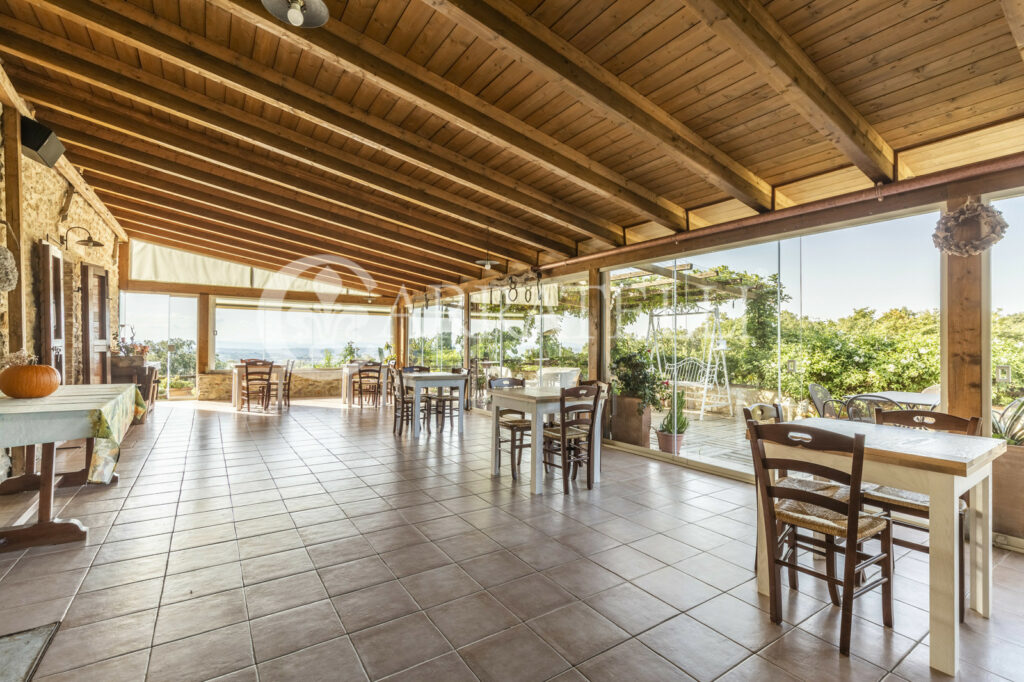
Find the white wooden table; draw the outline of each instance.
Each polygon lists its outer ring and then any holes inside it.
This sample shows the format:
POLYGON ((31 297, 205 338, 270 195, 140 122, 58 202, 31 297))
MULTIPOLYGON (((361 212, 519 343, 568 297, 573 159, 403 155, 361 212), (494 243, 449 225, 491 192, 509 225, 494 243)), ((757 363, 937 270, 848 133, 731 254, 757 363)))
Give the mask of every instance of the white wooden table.
MULTIPOLYGON (((493 475, 500 475, 500 466, 498 458, 499 432, 499 411, 505 409, 517 410, 525 414, 532 424, 531 439, 531 489, 534 494, 541 494, 543 490, 542 472, 543 452, 543 427, 545 415, 558 412, 560 408, 561 389, 552 387, 539 387, 535 387, 491 389, 492 432, 491 453, 493 475)), ((600 482, 601 436, 603 428, 602 421, 604 398, 598 402, 597 419, 594 427, 593 462, 594 483, 600 482)), ((577 402, 591 402, 582 400, 577 402)))
MULTIPOLYGON (((984 617, 989 618, 991 607, 992 563, 992 462, 1007 449, 1003 440, 831 419, 811 418, 800 423, 849 436, 859 433, 865 434, 864 481, 927 494, 930 498, 929 521, 929 581, 930 661, 932 667, 949 675, 956 675, 959 649, 958 579, 959 499, 966 492, 971 491, 970 523, 970 607, 984 617)), ((843 470, 849 470, 849 455, 821 453, 775 444, 766 444, 766 454, 819 463, 843 470)), ((764 544, 764 533, 758 533, 758 592, 769 594, 767 549, 764 544)), ((758 529, 764 525, 758 500, 758 529)))
POLYGON ((464 412, 463 405, 465 404, 469 375, 446 372, 402 372, 405 387, 411 387, 413 391, 413 438, 418 438, 421 431, 421 398, 429 388, 450 388, 457 389, 459 397, 458 406, 458 431, 460 435, 464 432, 464 412))
MULTIPOLYGON (((242 409, 242 386, 245 380, 245 364, 237 364, 233 366, 232 381, 232 391, 231 396, 232 406, 237 410, 242 409)), ((275 405, 277 409, 283 408, 283 385, 286 367, 282 365, 275 364, 272 368, 271 379, 277 383, 277 395, 275 405)))
POLYGON ((0 447, 28 446, 32 465, 26 467, 27 474, 4 481, 4 493, 36 489, 40 490, 37 523, 0 529, 0 553, 33 546, 79 541, 86 539, 86 530, 77 520, 53 518, 53 497, 55 485, 55 452, 57 443, 72 440, 87 439, 85 469, 66 474, 78 486, 87 482, 108 483, 116 480, 114 471, 119 455, 120 444, 134 418, 144 412, 145 404, 135 384, 107 384, 103 385, 61 385, 53 395, 36 399, 12 399, 0 393, 0 447), (42 444, 40 474, 34 474, 34 449, 36 444, 42 444))
POLYGON ((941 402, 941 396, 937 393, 929 393, 898 391, 881 391, 883 392, 871 393, 870 395, 886 398, 905 407, 918 406, 933 409, 941 402))

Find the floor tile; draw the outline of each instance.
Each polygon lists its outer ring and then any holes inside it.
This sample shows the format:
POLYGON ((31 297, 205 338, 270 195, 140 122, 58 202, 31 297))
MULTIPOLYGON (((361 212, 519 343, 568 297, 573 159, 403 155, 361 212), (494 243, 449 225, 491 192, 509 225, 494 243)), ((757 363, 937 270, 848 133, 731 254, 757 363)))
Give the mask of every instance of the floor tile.
POLYGON ((335 565, 319 570, 318 572, 330 596, 335 596, 395 579, 395 575, 378 557, 372 556, 342 564, 335 565))
POLYGON ((573 665, 578 664, 629 639, 629 634, 585 604, 577 602, 535 618, 527 623, 541 638, 573 665))
POLYGON ((185 682, 193 680, 204 680, 226 674, 253 664, 252 646, 248 623, 241 623, 165 644, 155 646, 152 651, 147 681, 160 682, 185 682))
POLYGON ((348 637, 341 637, 296 652, 286 656, 261 663, 258 667, 260 682, 309 682, 334 679, 355 682, 368 679, 348 637))
POLYGON ((459 653, 471 669, 482 682, 525 682, 529 680, 546 680, 569 668, 569 664, 554 650, 525 625, 519 625, 460 649, 459 653))
POLYGON ((480 592, 430 609, 427 614, 437 627, 455 647, 461 647, 483 638, 511 627, 519 623, 519 619, 504 607, 487 592, 480 592))
POLYGON ((349 634, 416 612, 420 608, 399 581, 394 580, 336 597, 332 600, 335 608, 346 630, 349 634))
POLYGON ((37 670, 37 675, 42 676, 74 669, 106 659, 150 647, 157 612, 155 608, 148 611, 119 617, 75 628, 61 628, 53 638, 37 670), (97 641, 106 643, 102 648, 94 646, 97 641))
POLYGON ((579 598, 582 599, 607 589, 624 581, 620 577, 586 558, 582 558, 575 561, 545 571, 545 575, 579 598))
POLYGON ((423 610, 472 593, 483 588, 460 567, 456 565, 448 565, 403 578, 401 582, 405 588, 423 610))
POLYGON ((631 682, 687 682, 694 679, 635 639, 631 639, 581 664, 579 669, 587 679, 593 682, 616 682, 627 679, 631 682))
POLYGON ((589 605, 621 628, 634 636, 657 625, 677 615, 678 610, 632 584, 624 583, 589 597, 586 601, 589 605))
POLYGON ((642 634, 638 638, 643 644, 671 662, 691 676, 699 680, 711 680, 726 672, 748 656, 750 652, 738 644, 686 615, 682 614, 642 634))
POLYGON ((251 633, 252 645, 257 663, 295 652, 299 650, 343 635, 344 629, 333 606, 330 601, 325 600, 264 616, 249 622, 251 633))
POLYGON ((42 677, 36 675, 35 680, 50 682, 132 682, 145 679, 146 672, 149 661, 149 650, 143 650, 111 658, 66 672, 42 677))
POLYGON ((395 673, 446 653, 451 647, 446 639, 423 613, 416 613, 357 633, 351 637, 353 643, 371 679, 375 680, 395 673))
POLYGON ((160 644, 246 621, 247 617, 245 598, 242 590, 237 589, 162 606, 158 614, 154 637, 154 644, 160 644))
POLYGON ((476 682, 477 678, 470 670, 460 656, 453 651, 437 658, 427 661, 407 670, 385 678, 389 682, 476 682))
POLYGON ((523 620, 531 619, 571 603, 576 599, 571 594, 542 574, 536 573, 491 588, 490 592, 510 610, 523 620))

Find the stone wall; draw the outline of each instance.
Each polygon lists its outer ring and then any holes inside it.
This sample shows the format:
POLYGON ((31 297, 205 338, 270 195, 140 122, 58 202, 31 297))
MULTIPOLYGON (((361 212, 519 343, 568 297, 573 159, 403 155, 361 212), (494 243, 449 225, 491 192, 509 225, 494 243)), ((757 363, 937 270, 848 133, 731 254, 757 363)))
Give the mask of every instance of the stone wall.
MULTIPOLYGON (((341 397, 342 385, 341 370, 316 370, 296 369, 293 374, 291 394, 292 398, 302 398, 341 397)), ((199 400, 227 401, 231 400, 231 385, 232 375, 230 371, 218 371, 198 375, 198 396, 199 400)))

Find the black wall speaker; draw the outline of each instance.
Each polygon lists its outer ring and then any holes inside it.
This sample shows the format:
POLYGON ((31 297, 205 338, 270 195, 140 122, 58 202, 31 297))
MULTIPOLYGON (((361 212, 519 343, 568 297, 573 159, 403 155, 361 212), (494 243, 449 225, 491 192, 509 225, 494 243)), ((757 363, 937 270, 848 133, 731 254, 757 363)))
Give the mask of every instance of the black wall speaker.
POLYGON ((52 169, 66 150, 54 132, 42 124, 30 118, 21 116, 21 137, 23 153, 28 157, 52 169))

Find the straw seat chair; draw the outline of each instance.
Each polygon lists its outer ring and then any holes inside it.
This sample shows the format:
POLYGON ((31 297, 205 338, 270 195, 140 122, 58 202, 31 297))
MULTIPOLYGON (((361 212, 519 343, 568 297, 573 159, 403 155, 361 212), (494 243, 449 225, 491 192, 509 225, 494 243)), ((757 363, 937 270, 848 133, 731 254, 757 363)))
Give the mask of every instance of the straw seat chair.
MULTIPOLYGON (((502 444, 509 443, 509 448, 513 480, 518 480, 518 471, 521 464, 523 450, 528 445, 525 441, 526 434, 530 433, 532 429, 532 423, 523 412, 511 409, 499 409, 498 416, 499 437, 496 445, 498 465, 500 470, 501 452, 502 444), (508 438, 501 438, 502 431, 506 431, 510 434, 508 438)), ((509 388, 521 388, 525 386, 525 382, 522 378, 504 377, 495 377, 488 380, 488 386, 489 390, 509 388)))
POLYGON ((575 480, 580 466, 585 465, 587 473, 587 488, 592 490, 593 476, 593 457, 594 439, 601 436, 595 432, 599 420, 597 412, 602 392, 598 385, 562 388, 559 407, 559 421, 557 425, 545 427, 543 431, 543 459, 545 467, 554 467, 562 469, 563 490, 564 494, 569 494, 569 480, 575 480))

